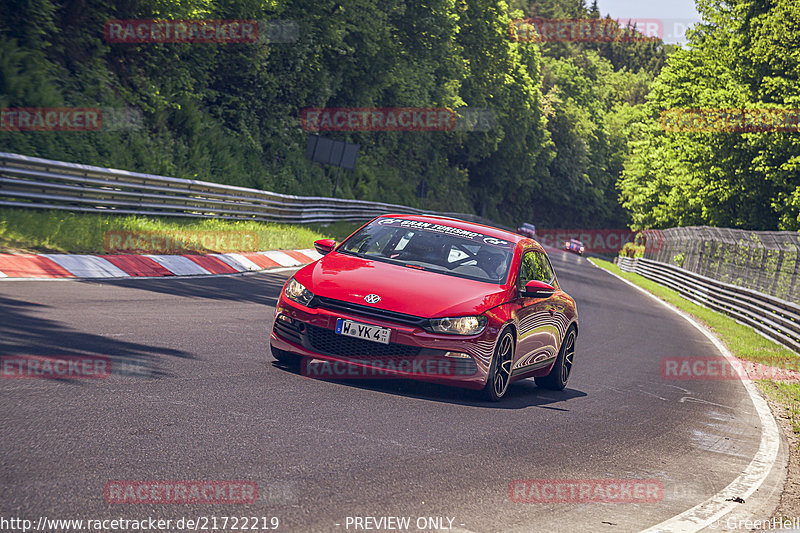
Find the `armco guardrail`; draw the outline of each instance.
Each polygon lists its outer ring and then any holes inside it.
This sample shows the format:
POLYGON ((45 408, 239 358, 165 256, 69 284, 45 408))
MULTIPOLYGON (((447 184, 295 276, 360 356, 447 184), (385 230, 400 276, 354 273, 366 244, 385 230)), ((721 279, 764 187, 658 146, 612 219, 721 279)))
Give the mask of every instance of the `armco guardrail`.
POLYGON ((759 231, 701 226, 644 231, 649 244, 645 248, 644 257, 651 260, 678 265, 687 270, 730 284, 747 288, 800 304, 800 233, 791 231, 759 231))
POLYGON ((676 291, 687 299, 696 303, 724 313, 749 326, 800 354, 800 306, 791 302, 750 289, 721 282, 672 265, 642 258, 633 259, 624 257, 619 259, 618 264, 621 270, 636 273, 676 291))
MULTIPOLYGON (((16 207, 127 214, 213 218, 301 223, 322 223, 365 220, 391 212, 420 214, 429 212, 406 206, 384 203, 321 197, 302 197, 208 182, 153 175, 70 163, 0 152, 0 205, 16 207)), ((474 215, 450 213, 430 213, 451 216, 492 225, 490 221, 474 215)))

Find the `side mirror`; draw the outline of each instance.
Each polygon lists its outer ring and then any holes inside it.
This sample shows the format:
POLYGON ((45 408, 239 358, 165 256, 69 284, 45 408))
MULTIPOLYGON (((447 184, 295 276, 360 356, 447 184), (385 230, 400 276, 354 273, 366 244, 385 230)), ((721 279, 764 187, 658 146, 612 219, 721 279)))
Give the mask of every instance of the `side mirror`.
POLYGON ((322 255, 325 255, 331 252, 335 248, 336 244, 335 240, 331 239, 322 239, 314 242, 314 247, 317 252, 322 255))
POLYGON ((536 298, 546 298, 552 296, 556 289, 552 286, 546 283, 536 280, 532 280, 527 283, 524 290, 520 293, 523 297, 536 298))

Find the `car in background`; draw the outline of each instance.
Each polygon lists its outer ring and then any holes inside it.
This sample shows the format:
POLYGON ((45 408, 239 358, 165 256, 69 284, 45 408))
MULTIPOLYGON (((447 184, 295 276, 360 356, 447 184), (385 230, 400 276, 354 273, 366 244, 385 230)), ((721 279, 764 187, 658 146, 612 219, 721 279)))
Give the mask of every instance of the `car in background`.
POLYGON ((527 223, 523 223, 517 230, 517 234, 523 235, 530 238, 536 238, 536 230, 535 225, 527 223))
POLYGON ((272 354, 278 361, 295 366, 307 358, 369 369, 377 367, 391 376, 482 390, 487 398, 496 402, 505 395, 511 382, 532 377, 540 387, 562 391, 572 370, 578 326, 576 302, 562 290, 545 250, 535 241, 505 230, 443 217, 410 215, 385 215, 372 220, 339 244, 329 239, 316 241, 315 247, 324 257, 296 272, 284 285, 276 309, 270 341, 272 354))
POLYGON ((579 254, 579 255, 583 255, 585 248, 584 244, 580 241, 576 239, 570 239, 564 243, 564 250, 579 254))

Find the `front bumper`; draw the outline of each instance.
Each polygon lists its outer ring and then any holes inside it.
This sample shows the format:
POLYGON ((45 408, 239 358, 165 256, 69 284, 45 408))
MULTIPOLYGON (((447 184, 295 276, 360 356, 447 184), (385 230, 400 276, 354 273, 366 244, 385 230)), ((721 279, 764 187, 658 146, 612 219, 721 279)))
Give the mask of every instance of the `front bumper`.
MULTIPOLYGON (((282 293, 278 304, 270 340, 272 347, 310 358, 337 363, 343 363, 363 369, 363 372, 349 372, 346 377, 391 377, 412 379, 480 390, 485 386, 497 331, 490 322, 481 334, 469 337, 461 337, 429 333, 417 325, 358 313, 358 307, 333 300, 320 299, 306 307, 287 300, 282 293), (340 317, 358 322, 391 329, 390 344, 385 344, 349 337, 335 333, 336 321, 340 317), (469 357, 447 357, 447 353, 465 354, 469 357)), ((304 364, 302 369, 313 368, 304 364)), ((398 314, 398 320, 404 319, 398 314)))

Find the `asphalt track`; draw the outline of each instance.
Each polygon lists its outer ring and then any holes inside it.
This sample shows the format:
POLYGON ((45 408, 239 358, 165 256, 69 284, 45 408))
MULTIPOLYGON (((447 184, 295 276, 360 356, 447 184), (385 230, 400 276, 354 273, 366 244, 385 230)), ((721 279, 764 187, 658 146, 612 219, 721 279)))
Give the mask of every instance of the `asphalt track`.
POLYGON ((539 390, 531 380, 515 383, 501 404, 484 403, 475 392, 407 381, 318 381, 277 365, 269 352, 268 339, 277 293, 290 271, 243 276, 112 281, 0 282, 0 355, 101 355, 128 366, 129 373, 98 380, 0 379, 0 517, 87 519, 251 516, 280 518, 279 532, 356 531, 346 517, 365 516, 452 517, 454 531, 638 531, 661 522, 710 497, 737 477, 758 450, 761 427, 750 399, 739 381, 673 381, 662 378, 659 363, 665 357, 718 355, 711 343, 687 322, 634 289, 575 255, 550 253, 562 286, 577 300, 581 323, 574 373, 565 392, 539 390), (102 494, 108 480, 248 480, 259 484, 258 503, 241 505, 108 504, 102 494), (509 496, 509 483, 517 480, 658 479, 664 486, 663 500, 655 503, 514 503, 509 496))

